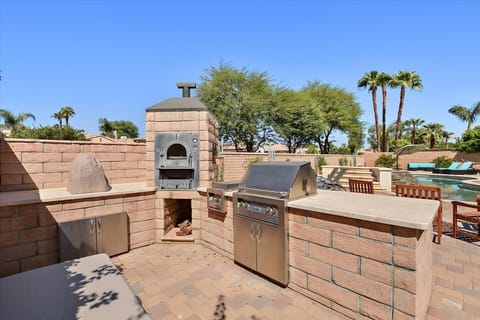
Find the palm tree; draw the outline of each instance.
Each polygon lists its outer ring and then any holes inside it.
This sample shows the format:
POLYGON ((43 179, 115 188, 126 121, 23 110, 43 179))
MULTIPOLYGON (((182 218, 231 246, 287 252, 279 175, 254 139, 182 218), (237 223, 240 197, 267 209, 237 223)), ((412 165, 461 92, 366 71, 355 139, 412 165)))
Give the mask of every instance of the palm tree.
POLYGON ((423 126, 421 135, 424 136, 429 143, 429 148, 432 149, 435 147, 437 140, 441 139, 444 129, 444 125, 443 125, 439 123, 430 123, 428 124, 423 126))
POLYGON ((467 122, 467 130, 470 130, 472 125, 476 120, 477 116, 480 115, 480 101, 476 103, 469 109, 465 107, 460 105, 456 105, 452 107, 448 110, 448 112, 456 116, 461 120, 465 122, 467 122))
POLYGON ((65 106, 61 108, 59 112, 65 119, 66 127, 70 126, 69 125, 69 119, 75 115, 75 113, 74 109, 68 106, 65 106))
POLYGON ((13 113, 9 111, 4 109, 0 109, 0 116, 4 121, 5 126, 11 129, 13 133, 17 127, 23 123, 26 120, 30 118, 34 120, 35 122, 35 116, 31 113, 19 113, 18 115, 14 115, 13 113))
POLYGON ((412 118, 408 120, 406 120, 403 124, 405 129, 411 136, 411 144, 416 144, 417 137, 420 128, 425 122, 424 120, 417 118, 412 118))
POLYGON ((395 130, 395 134, 394 147, 396 152, 398 145, 398 141, 400 132, 401 124, 401 118, 403 110, 405 99, 405 92, 406 88, 410 88, 413 90, 420 90, 423 88, 422 81, 419 75, 414 71, 399 71, 392 77, 391 86, 394 87, 400 87, 400 97, 397 118, 395 130))
POLYGON ((377 77, 377 83, 381 86, 382 90, 382 140, 381 151, 387 152, 389 148, 388 149, 388 145, 386 133, 386 116, 387 94, 387 86, 390 86, 392 77, 388 74, 384 72, 381 72, 377 77))
POLYGON ((54 113, 51 117, 58 120, 59 122, 60 129, 62 129, 62 121, 64 117, 63 116, 61 113, 62 112, 58 112, 54 113))
POLYGON ((380 150, 380 133, 378 119, 378 114, 376 94, 377 90, 378 82, 378 71, 373 70, 368 73, 365 73, 362 78, 358 81, 357 86, 359 88, 367 88, 370 93, 371 91, 372 97, 373 109, 374 111, 375 129, 377 145, 377 151, 380 150))

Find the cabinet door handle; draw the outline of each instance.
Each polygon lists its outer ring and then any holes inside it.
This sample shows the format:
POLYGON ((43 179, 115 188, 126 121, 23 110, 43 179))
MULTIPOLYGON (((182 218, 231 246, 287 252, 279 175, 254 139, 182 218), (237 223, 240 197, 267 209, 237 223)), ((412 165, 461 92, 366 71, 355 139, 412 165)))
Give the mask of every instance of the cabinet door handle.
POLYGON ((90 219, 90 235, 93 236, 95 231, 94 232, 95 226, 95 224, 94 219, 90 219))
POLYGON ((252 241, 255 240, 255 223, 251 223, 250 228, 250 238, 252 241))
POLYGON ((260 242, 262 235, 262 228, 260 224, 257 224, 256 227, 256 238, 258 242, 260 242))
POLYGON ((102 224, 101 222, 101 218, 97 218, 97 233, 100 234, 101 232, 101 228, 102 224))

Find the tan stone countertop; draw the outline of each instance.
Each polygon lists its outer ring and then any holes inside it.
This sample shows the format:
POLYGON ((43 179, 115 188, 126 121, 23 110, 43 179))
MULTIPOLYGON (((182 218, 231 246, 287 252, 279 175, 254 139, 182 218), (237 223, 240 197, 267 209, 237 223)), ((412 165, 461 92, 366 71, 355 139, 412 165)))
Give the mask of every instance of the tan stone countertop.
POLYGON ((103 253, 72 260, 5 277, 0 279, 0 313, 3 319, 126 319, 148 320, 152 318, 146 313, 120 272, 107 255, 103 253))
POLYGON ((308 197, 288 202, 288 207, 335 215, 345 217, 411 228, 415 229, 426 230, 429 228, 436 214, 440 203, 438 201, 430 200, 406 198, 384 195, 376 195, 355 193, 338 191, 318 190, 318 194, 308 197))
POLYGON ((34 190, 18 191, 4 192, 0 193, 0 207, 6 206, 27 204, 43 202, 50 202, 70 200, 93 198, 126 194, 148 192, 155 191, 157 187, 147 187, 145 182, 137 182, 133 183, 111 184, 111 190, 103 192, 86 193, 78 194, 72 194, 65 188, 58 188, 34 190))

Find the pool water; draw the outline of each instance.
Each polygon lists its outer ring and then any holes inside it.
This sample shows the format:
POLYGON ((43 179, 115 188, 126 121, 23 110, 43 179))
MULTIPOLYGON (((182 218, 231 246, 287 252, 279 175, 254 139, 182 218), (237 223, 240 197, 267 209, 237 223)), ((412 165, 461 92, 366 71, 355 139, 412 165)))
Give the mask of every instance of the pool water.
POLYGON ((436 186, 441 187, 442 193, 442 199, 451 200, 470 201, 475 202, 476 195, 480 193, 480 190, 471 190, 462 188, 462 180, 465 179, 451 177, 453 178, 426 176, 415 175, 415 178, 418 180, 420 184, 425 185, 436 186))

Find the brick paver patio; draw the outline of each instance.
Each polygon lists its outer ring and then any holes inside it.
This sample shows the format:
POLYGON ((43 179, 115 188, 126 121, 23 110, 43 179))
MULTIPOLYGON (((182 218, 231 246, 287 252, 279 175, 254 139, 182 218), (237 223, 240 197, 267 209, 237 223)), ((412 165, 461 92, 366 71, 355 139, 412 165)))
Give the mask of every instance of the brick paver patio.
MULTIPOLYGON (((344 319, 343 316, 289 289, 284 289, 236 265, 229 259, 199 244, 166 244, 162 243, 133 250, 126 254, 113 258, 114 263, 122 269, 125 277, 142 302, 146 310, 156 319, 215 319, 214 314, 219 301, 221 295, 226 308, 225 313, 228 319, 344 319)), ((434 245, 433 282, 434 286, 427 319, 480 319, 480 246, 445 236, 441 245, 434 245)))

